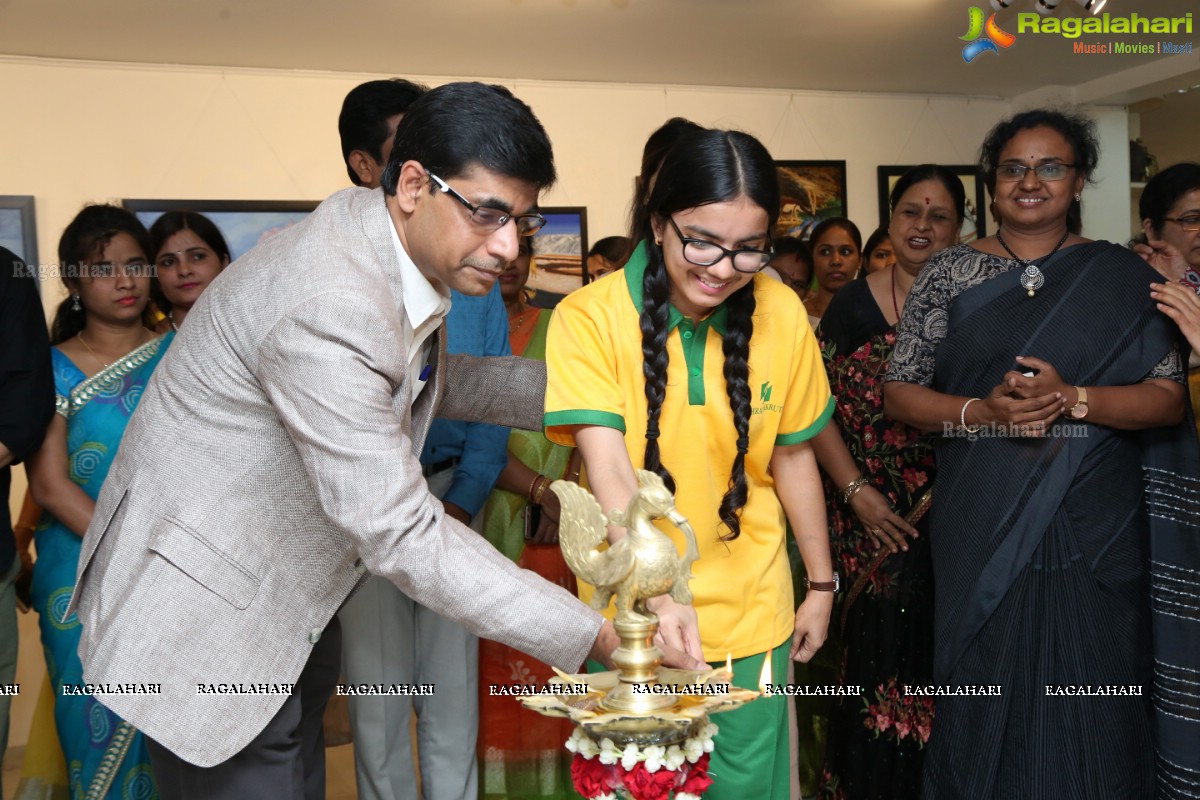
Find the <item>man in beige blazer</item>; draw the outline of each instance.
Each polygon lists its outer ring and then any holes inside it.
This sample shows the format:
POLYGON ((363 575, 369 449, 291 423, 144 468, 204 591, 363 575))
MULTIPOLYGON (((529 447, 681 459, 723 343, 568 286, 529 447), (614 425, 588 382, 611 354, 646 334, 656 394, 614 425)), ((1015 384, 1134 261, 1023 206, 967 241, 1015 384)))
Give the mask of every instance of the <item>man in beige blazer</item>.
POLYGON ((140 684, 147 693, 104 694, 102 701, 148 736, 163 798, 317 798, 325 796, 320 715, 336 681, 339 644, 335 612, 367 572, 385 577, 407 594, 484 637, 497 639, 562 668, 575 669, 589 654, 605 658, 617 644, 611 626, 567 592, 515 566, 467 527, 447 516, 425 485, 417 457, 434 411, 443 416, 537 429, 540 425, 544 371, 537 361, 446 356, 442 323, 451 289, 482 295, 517 251, 519 233, 536 230, 538 194, 555 179, 550 141, 529 108, 501 87, 453 83, 423 95, 404 116, 380 190, 347 189, 326 200, 305 221, 267 240, 224 271, 193 309, 141 399, 101 493, 80 557, 75 604, 84 629, 79 652, 91 684, 140 684))

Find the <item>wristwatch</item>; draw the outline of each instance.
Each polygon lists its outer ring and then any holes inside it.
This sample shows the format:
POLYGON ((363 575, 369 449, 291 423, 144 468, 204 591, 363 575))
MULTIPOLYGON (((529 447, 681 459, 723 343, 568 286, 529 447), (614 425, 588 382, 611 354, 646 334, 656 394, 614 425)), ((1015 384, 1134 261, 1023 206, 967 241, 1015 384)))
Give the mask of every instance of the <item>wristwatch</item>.
POLYGON ((825 582, 813 582, 806 578, 805 583, 806 589, 820 591, 826 591, 836 593, 840 591, 840 578, 836 570, 833 574, 833 580, 825 582))
POLYGON ((1076 387, 1078 398, 1074 405, 1067 409, 1067 415, 1073 419, 1083 419, 1089 411, 1086 388, 1082 387, 1076 387))

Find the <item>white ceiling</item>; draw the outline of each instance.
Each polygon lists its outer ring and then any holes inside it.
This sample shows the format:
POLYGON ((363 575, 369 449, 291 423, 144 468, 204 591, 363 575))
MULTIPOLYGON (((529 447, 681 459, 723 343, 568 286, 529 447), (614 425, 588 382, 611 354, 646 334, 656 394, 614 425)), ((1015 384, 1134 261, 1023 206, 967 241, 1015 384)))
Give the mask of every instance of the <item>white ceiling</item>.
MULTIPOLYGON (((943 93, 1017 97, 1051 86, 1089 86, 1086 101, 1105 101, 1104 82, 1112 79, 1124 103, 1138 98, 1130 88, 1200 70, 1200 52, 1173 60, 1187 62, 1147 78, 1115 79, 1120 73, 1153 68, 1154 56, 1089 56, 1072 54, 1070 39, 1026 33, 1009 49, 965 63, 961 55, 969 5, 988 9, 987 0, 605 0, 171 0, 0 0, 0 54, 112 61, 315 70, 394 75, 478 76, 499 79, 563 80, 850 91, 943 93)), ((1106 12, 1176 17, 1200 9, 1197 0, 1109 0, 1106 12)), ((1014 6, 997 16, 1002 28, 1017 32, 1016 12, 1031 12, 1033 0, 1015 0, 1014 6)), ((1071 0, 1062 0, 1056 16, 1078 16, 1084 12, 1071 0)), ((1195 75, 1180 77, 1180 85, 1200 82, 1195 75)))

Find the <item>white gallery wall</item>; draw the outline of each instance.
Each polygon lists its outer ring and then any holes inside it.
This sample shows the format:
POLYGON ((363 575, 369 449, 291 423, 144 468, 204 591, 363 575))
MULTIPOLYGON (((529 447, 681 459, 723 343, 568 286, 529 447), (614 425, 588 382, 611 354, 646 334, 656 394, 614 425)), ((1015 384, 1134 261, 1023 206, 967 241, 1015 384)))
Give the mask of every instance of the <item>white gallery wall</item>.
MULTIPOLYGON (((0 56, 0 106, 6 110, 7 125, 0 126, 0 194, 35 195, 40 262, 53 264, 60 231, 83 204, 129 198, 318 200, 347 185, 335 121, 345 92, 363 80, 386 76, 60 61, 0 56)), ((590 239, 622 232, 645 137, 668 117, 683 116, 706 125, 741 128, 761 138, 777 159, 841 159, 848 163, 848 215, 867 232, 878 223, 876 165, 932 161, 950 164, 972 163, 984 133, 1011 108, 1005 100, 931 95, 891 95, 529 81, 505 82, 538 113, 554 143, 561 180, 542 200, 545 205, 587 206, 590 239)), ((1128 210, 1126 115, 1123 109, 1095 109, 1106 144, 1100 184, 1088 191, 1085 221, 1090 235, 1106 238, 1123 237, 1128 210)), ((48 305, 64 295, 59 285, 48 285, 43 293, 48 305)), ((460 78, 408 75, 432 85, 460 78)))

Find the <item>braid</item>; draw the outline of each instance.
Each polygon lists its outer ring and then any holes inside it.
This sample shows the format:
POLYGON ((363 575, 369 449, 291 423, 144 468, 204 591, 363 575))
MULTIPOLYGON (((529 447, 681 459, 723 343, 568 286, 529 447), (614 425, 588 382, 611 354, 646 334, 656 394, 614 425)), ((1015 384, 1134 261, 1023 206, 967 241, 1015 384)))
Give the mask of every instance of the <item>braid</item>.
POLYGON ((673 478, 662 464, 658 442, 660 418, 665 395, 668 361, 667 343, 669 315, 669 282, 660 248, 647 243, 648 261, 643 280, 643 311, 640 317, 642 336, 643 372, 648 409, 644 468, 659 475, 673 494, 676 488, 673 478))
POLYGON ((720 503, 719 517, 730 533, 720 538, 727 542, 737 539, 740 534, 740 511, 747 501, 748 491, 745 473, 745 456, 749 446, 748 435, 749 421, 751 416, 748 365, 749 344, 753 331, 752 316, 755 310, 754 283, 753 280, 728 299, 728 330, 723 340, 724 366, 723 372, 737 436, 737 451, 732 465, 729 487, 720 503))

